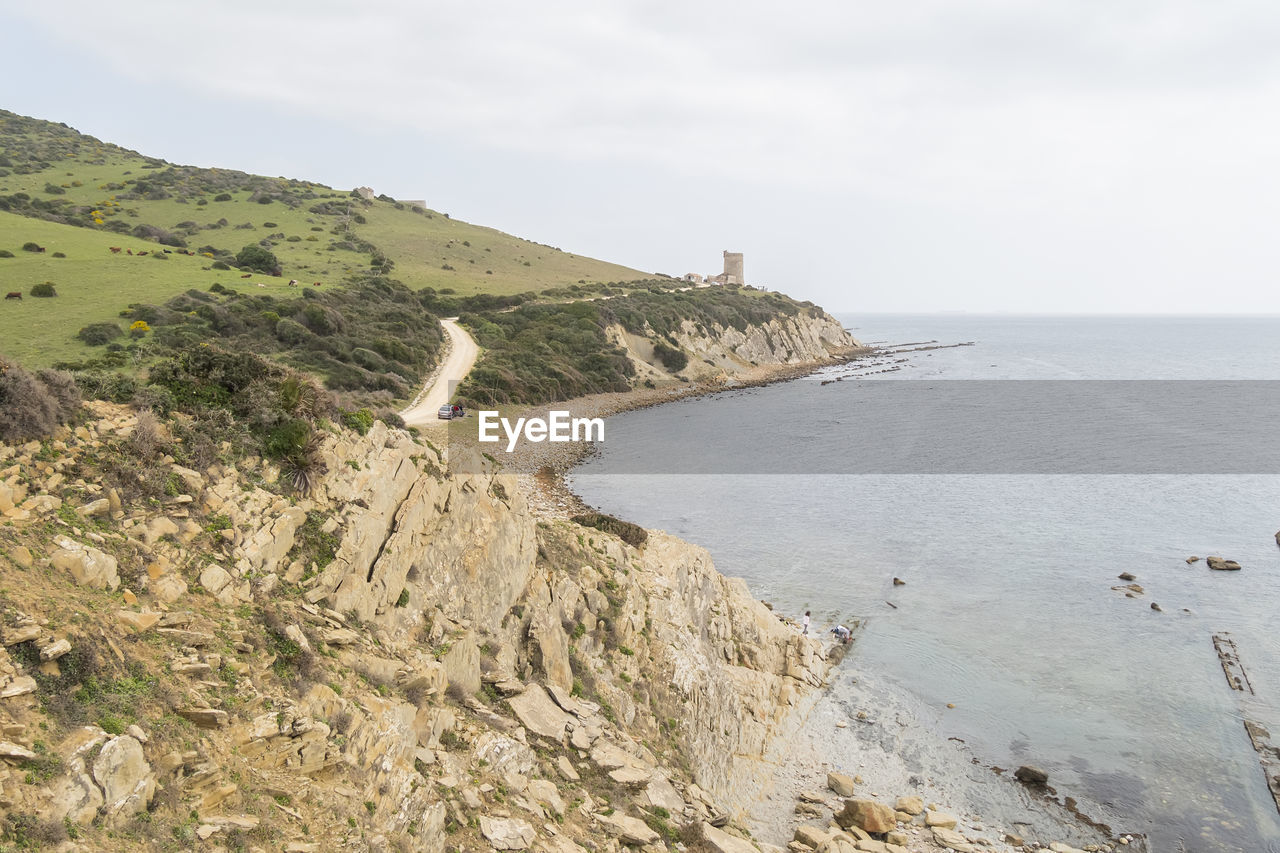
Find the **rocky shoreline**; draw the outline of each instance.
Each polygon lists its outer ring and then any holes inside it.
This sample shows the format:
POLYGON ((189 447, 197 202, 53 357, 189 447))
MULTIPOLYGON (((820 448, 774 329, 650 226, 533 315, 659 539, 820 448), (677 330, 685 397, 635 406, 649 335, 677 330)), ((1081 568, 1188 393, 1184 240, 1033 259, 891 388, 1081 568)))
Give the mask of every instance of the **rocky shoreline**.
MULTIPOLYGON (((791 712, 802 719, 768 747, 767 758, 775 771, 739 815, 757 839, 799 853, 843 853, 848 850, 894 853, 901 851, 1049 850, 1053 853, 1100 853, 1104 851, 1148 849, 1142 835, 1112 833, 1074 810, 1071 797, 1065 806, 1032 770, 1028 786, 996 779, 990 768, 958 785, 921 777, 910 769, 902 753, 873 738, 856 745, 856 771, 849 777, 830 760, 831 735, 852 731, 844 709, 836 708, 828 680, 803 708, 791 712), (949 793, 968 806, 978 799, 1010 823, 1007 830, 967 808, 959 818, 918 793, 930 789, 939 800, 949 793), (972 797, 976 786, 1006 785, 999 797, 972 797), (880 792, 908 791, 887 803, 880 792)), ((584 397, 520 412, 524 417, 544 417, 551 408, 567 408, 574 416, 601 417, 740 388, 757 387, 800 378, 821 369, 903 351, 895 348, 855 347, 841 352, 831 360, 761 367, 732 379, 584 397)), ((553 519, 596 510, 584 503, 565 480, 571 470, 594 451, 583 444, 521 444, 513 454, 518 470, 536 472, 519 478, 523 495, 535 513, 553 519)), ((862 729, 876 724, 864 710, 852 717, 862 729)), ((973 758, 953 749, 955 766, 977 764, 973 758)))

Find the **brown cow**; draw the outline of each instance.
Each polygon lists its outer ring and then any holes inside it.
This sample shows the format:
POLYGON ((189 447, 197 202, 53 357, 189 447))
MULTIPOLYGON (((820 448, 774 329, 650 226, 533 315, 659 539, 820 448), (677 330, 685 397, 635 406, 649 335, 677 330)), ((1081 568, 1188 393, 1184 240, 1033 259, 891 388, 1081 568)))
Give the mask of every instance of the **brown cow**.
POLYGON ((22 294, 19 292, 13 291, 15 292, 8 292, 5 297, 6 300, 16 299, 18 300, 22 300, 22 294))
POLYGON ((121 247, 109 247, 110 251, 114 254, 118 254, 122 251, 121 247))
POLYGON ((252 278, 252 274, 251 273, 249 274, 245 274, 240 277, 243 279, 252 278))
POLYGON ((147 251, 139 251, 136 256, 145 256, 149 254, 149 252, 147 251))
POLYGON ((133 249, 127 249, 126 251, 128 255, 132 256, 134 254, 132 250, 133 249))

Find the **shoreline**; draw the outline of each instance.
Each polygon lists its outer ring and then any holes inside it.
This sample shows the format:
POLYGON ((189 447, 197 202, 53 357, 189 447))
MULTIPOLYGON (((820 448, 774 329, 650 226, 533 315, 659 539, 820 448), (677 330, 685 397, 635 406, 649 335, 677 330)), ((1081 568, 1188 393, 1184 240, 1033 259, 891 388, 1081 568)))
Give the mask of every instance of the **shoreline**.
MULTIPOLYGON (((1142 835, 1119 835, 1074 809, 1075 799, 1052 789, 1034 789, 1004 778, 1006 771, 980 762, 964 744, 947 742, 921 718, 909 695, 888 690, 884 684, 857 688, 860 704, 876 709, 872 718, 849 707, 848 697, 836 695, 842 673, 851 684, 874 684, 879 678, 843 670, 841 656, 832 661, 828 679, 791 713, 801 715, 789 733, 767 749, 776 772, 748 800, 742 816, 757 838, 786 848, 797 826, 819 824, 830 827, 843 799, 828 789, 828 772, 843 773, 858 780, 857 796, 892 802, 895 797, 927 794, 928 807, 959 815, 958 827, 977 849, 1005 850, 1036 849, 1013 840, 1048 849, 1053 842, 1066 851, 1084 850, 1148 850, 1142 835), (894 717, 896 731, 880 730, 881 718, 894 717), (923 772, 919 760, 926 755, 934 759, 923 772), (835 751, 835 741, 842 741, 843 752, 835 751)), ((602 417, 731 390, 758 387, 794 380, 822 370, 900 351, 895 346, 862 346, 838 352, 829 360, 759 367, 744 375, 723 380, 585 396, 521 410, 521 417, 544 417, 552 409, 568 408, 579 417, 602 417)), ((569 486, 565 477, 596 449, 589 444, 523 444, 514 452, 520 488, 534 513, 555 519, 593 511, 569 486)), ((911 851, 958 849, 945 845, 919 821, 905 825, 911 851)))
MULTIPOLYGON (((822 369, 848 364, 881 354, 879 347, 859 346, 834 351, 829 359, 792 364, 762 365, 724 380, 707 380, 655 388, 639 388, 623 392, 608 392, 530 407, 519 412, 521 417, 545 417, 551 409, 570 409, 575 417, 601 418, 678 401, 698 398, 721 392, 766 386, 801 378, 822 369)), ((580 443, 555 444, 522 442, 510 455, 519 478, 524 497, 535 510, 559 519, 594 510, 567 486, 564 478, 575 466, 596 450, 593 446, 580 443)))

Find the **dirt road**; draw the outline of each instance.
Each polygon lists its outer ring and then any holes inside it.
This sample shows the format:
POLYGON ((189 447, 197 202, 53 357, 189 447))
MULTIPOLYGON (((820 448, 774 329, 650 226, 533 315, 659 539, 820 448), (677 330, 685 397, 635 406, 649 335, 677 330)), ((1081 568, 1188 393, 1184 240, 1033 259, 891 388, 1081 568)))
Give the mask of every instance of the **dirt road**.
POLYGON ((424 391, 411 406, 400 413, 406 424, 421 427, 448 424, 437 417, 438 409, 449 402, 450 390, 449 385, 450 381, 461 381, 470 371, 478 357, 478 346, 466 331, 459 326, 456 318, 445 318, 441 322, 451 343, 446 359, 430 380, 424 391))

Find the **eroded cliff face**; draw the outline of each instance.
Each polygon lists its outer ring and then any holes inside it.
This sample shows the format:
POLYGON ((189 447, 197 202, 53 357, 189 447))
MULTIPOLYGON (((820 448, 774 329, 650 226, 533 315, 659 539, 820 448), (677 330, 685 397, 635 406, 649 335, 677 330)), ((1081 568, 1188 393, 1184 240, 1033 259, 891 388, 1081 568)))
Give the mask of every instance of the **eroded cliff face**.
POLYGON ((647 326, 642 334, 630 333, 620 326, 610 327, 611 339, 626 351, 636 366, 637 378, 655 380, 682 377, 686 379, 727 378, 751 375, 760 369, 790 365, 818 365, 857 351, 863 346, 842 327, 836 319, 817 308, 791 316, 780 315, 766 323, 749 325, 743 329, 715 324, 698 324, 686 319, 670 336, 659 335, 647 326), (676 346, 688 357, 687 365, 679 370, 671 370, 655 352, 655 345, 676 346))
MULTIPOLYGON (((818 647, 752 599, 743 584, 717 574, 706 551, 657 532, 639 550, 597 530, 534 516, 511 476, 489 472, 448 476, 441 450, 379 422, 364 436, 337 429, 324 440, 326 470, 307 499, 284 495, 273 467, 254 459, 192 471, 166 460, 178 493, 158 504, 131 500, 94 483, 94 459, 133 430, 136 416, 126 409, 96 404, 96 420, 50 443, 0 448, 4 494, 20 497, 0 531, 5 653, 0 653, 0 811, 12 825, 77 835, 69 849, 101 849, 108 831, 126 847, 184 849, 207 837, 288 850, 371 849, 666 849, 681 836, 696 838, 704 822, 742 807, 764 777, 769 743, 797 723, 827 669, 818 647)), ((720 849, 752 849, 748 840, 707 830, 720 849)))

